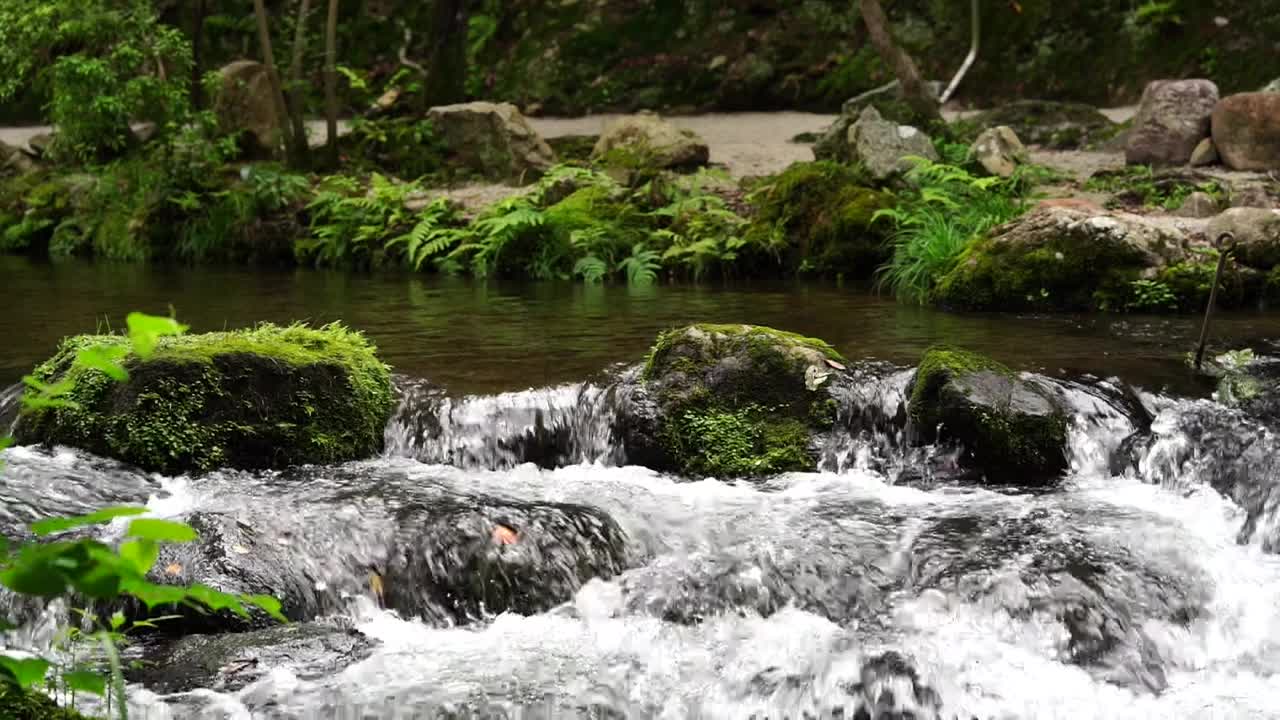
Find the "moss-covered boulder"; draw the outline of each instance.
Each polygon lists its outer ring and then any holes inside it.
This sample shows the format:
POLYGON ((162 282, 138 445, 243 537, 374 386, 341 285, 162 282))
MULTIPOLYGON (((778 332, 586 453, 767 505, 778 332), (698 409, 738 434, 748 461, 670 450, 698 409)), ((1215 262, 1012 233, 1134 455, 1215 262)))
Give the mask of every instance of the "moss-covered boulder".
POLYGON ((337 462, 367 457, 379 451, 393 402, 389 369, 377 359, 374 348, 362 335, 334 324, 321 328, 264 325, 253 329, 162 338, 153 354, 144 361, 128 352, 129 340, 121 336, 78 336, 66 339, 52 358, 35 368, 33 378, 44 383, 69 383, 69 404, 37 409, 22 417, 15 432, 20 442, 63 444, 126 461, 146 469, 170 473, 208 470, 219 467, 273 468, 299 464, 337 462), (128 379, 120 383, 100 371, 74 363, 78 352, 89 349, 124 352, 128 379))
POLYGON ((1138 281, 1154 282, 1161 270, 1188 259, 1187 239, 1179 233, 1129 214, 1088 212, 1080 209, 1049 205, 1036 210, 993 231, 992 235, 972 243, 955 265, 939 282, 934 301, 945 307, 976 310, 1125 310, 1143 287, 1138 281))
POLYGON ((1047 389, 1019 376, 996 361, 977 354, 949 347, 935 347, 924 353, 913 380, 908 407, 910 422, 915 437, 924 443, 956 441, 964 448, 965 463, 982 474, 986 482, 996 484, 1041 485, 1054 480, 1066 467, 1065 451, 1067 427, 1067 416, 1060 403, 1047 389))
POLYGON ((832 429, 838 413, 837 388, 844 384, 844 359, 823 341, 758 326, 702 324, 669 331, 659 337, 642 372, 637 391, 641 397, 625 415, 623 433, 629 461, 683 474, 725 478, 766 476, 789 471, 815 470, 820 436, 832 429))
POLYGON ((754 210, 746 234, 750 246, 780 249, 784 266, 791 271, 867 279, 889 256, 884 233, 873 221, 877 212, 894 206, 896 200, 892 194, 869 187, 869 179, 855 167, 834 162, 820 161, 795 163, 779 174, 759 181, 747 197, 754 210))

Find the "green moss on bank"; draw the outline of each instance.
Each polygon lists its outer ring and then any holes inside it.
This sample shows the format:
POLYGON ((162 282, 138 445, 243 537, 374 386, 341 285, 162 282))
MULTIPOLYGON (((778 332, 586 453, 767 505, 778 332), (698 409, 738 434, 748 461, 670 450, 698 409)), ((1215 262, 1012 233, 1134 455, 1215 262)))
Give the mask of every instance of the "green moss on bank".
POLYGON ((783 472, 812 470, 816 464, 811 448, 815 435, 830 430, 836 418, 836 404, 825 387, 833 364, 841 365, 845 361, 827 342, 790 333, 756 326, 702 324, 663 333, 653 347, 642 376, 654 391, 661 419, 657 440, 678 472, 727 478, 765 476, 783 472))
POLYGON ((38 409, 23 417, 16 432, 21 441, 66 444, 162 472, 204 471, 223 466, 258 468, 345 461, 370 456, 381 449, 384 426, 392 407, 390 375, 365 337, 335 324, 322 328, 264 325, 255 329, 164 338, 147 361, 126 355, 129 380, 118 384, 102 372, 73 365, 74 356, 84 348, 128 348, 128 339, 117 336, 76 336, 63 341, 57 354, 34 370, 33 377, 42 383, 70 382, 69 406, 38 409))
POLYGON ((895 199, 891 194, 871 188, 867 177, 856 167, 829 161, 796 163, 777 175, 759 181, 748 198, 756 210, 744 235, 753 245, 779 247, 785 256, 784 264, 798 271, 866 278, 889 256, 884 235, 872 225, 875 212, 895 206, 895 199))

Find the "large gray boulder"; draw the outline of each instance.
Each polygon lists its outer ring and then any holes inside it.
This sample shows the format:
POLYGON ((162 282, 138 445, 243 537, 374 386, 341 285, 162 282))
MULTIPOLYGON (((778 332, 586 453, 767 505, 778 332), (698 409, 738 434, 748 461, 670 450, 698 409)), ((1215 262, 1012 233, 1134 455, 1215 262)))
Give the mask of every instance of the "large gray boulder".
POLYGON ((1181 165, 1189 162, 1198 144, 1210 134, 1210 117, 1219 99, 1219 90, 1212 81, 1200 79, 1153 81, 1146 87, 1126 145, 1125 154, 1127 164, 1181 165))
POLYGON ((930 137, 917 128, 885 120, 873 106, 862 111, 857 121, 849 128, 847 139, 853 160, 860 163, 875 180, 883 182, 910 170, 914 166, 908 158, 917 157, 937 161, 939 157, 930 137))
POLYGON ((555 153, 544 139, 532 128, 516 106, 508 103, 472 102, 431 108, 426 115, 447 145, 453 163, 490 179, 525 184, 538 178, 555 163, 555 153))
POLYGON ((1262 93, 1245 93, 1228 96, 1218 103, 1212 114, 1212 137, 1224 164, 1233 170, 1252 170, 1263 171, 1280 169, 1280 93, 1266 92, 1262 93))
POLYGON ((272 88, 266 66, 256 61, 242 60, 230 63, 219 70, 219 85, 213 104, 213 109, 220 131, 227 134, 240 135, 248 142, 250 154, 267 155, 276 153, 281 145, 281 134, 283 118, 278 117, 274 104, 272 88))
POLYGON ((1266 270, 1280 264, 1280 211, 1260 208, 1240 207, 1229 209, 1212 219, 1207 227, 1206 232, 1210 240, 1216 240, 1223 232, 1229 232, 1236 238, 1234 256, 1242 263, 1251 267, 1266 270))
POLYGON ((608 164, 636 168, 680 169, 704 166, 709 162, 709 145, 693 131, 679 128, 654 113, 643 112, 614 120, 606 125, 592 152, 592 159, 608 164))

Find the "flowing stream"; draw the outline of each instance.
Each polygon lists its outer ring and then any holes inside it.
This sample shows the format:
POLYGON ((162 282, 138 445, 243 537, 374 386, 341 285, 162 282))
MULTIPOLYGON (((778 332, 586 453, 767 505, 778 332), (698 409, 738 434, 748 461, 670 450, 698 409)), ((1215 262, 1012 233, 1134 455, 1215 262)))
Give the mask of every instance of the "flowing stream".
MULTIPOLYGON (((1275 441, 1271 429, 1211 401, 1129 391, 1117 382, 1054 380, 1076 408, 1069 449, 1071 469, 1056 490, 996 491, 946 482, 944 452, 906 447, 890 419, 906 388, 910 369, 868 364, 842 415, 846 430, 827 439, 822 472, 786 475, 758 484, 671 477, 630 465, 609 437, 612 398, 607 381, 495 395, 453 397, 426 381, 398 378, 402 404, 387 429, 386 455, 366 462, 265 473, 221 472, 198 478, 153 476, 69 449, 16 448, 6 452, 0 522, 9 534, 33 518, 123 502, 145 502, 156 515, 186 519, 217 540, 191 555, 161 558, 241 580, 250 576, 294 598, 285 607, 308 618, 286 637, 268 635, 238 669, 208 667, 145 642, 134 651, 159 662, 129 687, 135 718, 955 718, 1280 718, 1280 557, 1269 553, 1279 536, 1275 441), (494 612, 468 593, 466 573, 498 567, 506 612, 494 612), (244 558, 204 565, 212 547, 230 547, 244 558), (489 540, 497 525, 519 534, 512 544, 489 540)), ((277 629, 233 635, 248 645, 277 629)))
MULTIPOLYGON (((1280 447, 1273 418, 1252 417, 1219 405, 1180 366, 1198 327, 1188 318, 949 315, 897 305, 888 299, 823 286, 629 288, 465 283, 430 278, 36 262, 0 256, 12 312, 0 317, 0 388, 14 383, 64 335, 119 325, 129 309, 163 313, 170 302, 196 332, 266 320, 344 321, 367 332, 396 370, 400 404, 387 428, 384 456, 357 463, 258 473, 223 471, 199 477, 161 477, 67 448, 11 448, 0 473, 0 534, 18 539, 32 520, 119 504, 145 504, 158 516, 184 519, 201 531, 201 542, 168 550, 158 566, 182 580, 280 596, 296 622, 286 627, 189 615, 175 622, 192 637, 145 637, 127 651, 147 664, 130 673, 131 717, 144 719, 641 718, 1004 720, 1014 718, 1280 719, 1280 447), (629 463, 612 430, 619 403, 612 389, 661 329, 694 320, 771 325, 827 339, 856 363, 837 431, 823 441, 821 470, 754 483, 662 475, 629 463), (1070 468, 1054 490, 988 489, 955 482, 953 449, 909 447, 897 420, 913 362, 938 340, 961 344, 1043 377, 1071 401, 1070 468)), ((8 645, 43 648, 70 619, 66 604, 38 607, 0 596, 27 624, 8 645)), ((1275 350, 1260 338, 1280 336, 1280 315, 1222 316, 1214 331, 1222 346, 1275 350)), ((7 428, 16 408, 16 387, 0 392, 0 428, 7 428)))

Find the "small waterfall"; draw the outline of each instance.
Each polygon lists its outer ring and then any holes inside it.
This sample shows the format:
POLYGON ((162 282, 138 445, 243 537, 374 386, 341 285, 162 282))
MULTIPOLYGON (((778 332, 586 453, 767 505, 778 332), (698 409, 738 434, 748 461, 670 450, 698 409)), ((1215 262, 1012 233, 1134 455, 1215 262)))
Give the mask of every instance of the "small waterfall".
POLYGON ((613 441, 614 411, 611 389, 589 384, 574 384, 487 396, 449 397, 441 388, 425 381, 400 378, 397 383, 400 400, 385 434, 386 456, 412 458, 425 463, 450 465, 462 468, 508 469, 527 462, 544 467, 556 467, 587 462, 619 463, 622 455, 613 441))
POLYGON ((12 434, 20 408, 20 402, 24 388, 22 384, 18 383, 0 391, 0 437, 12 434))

